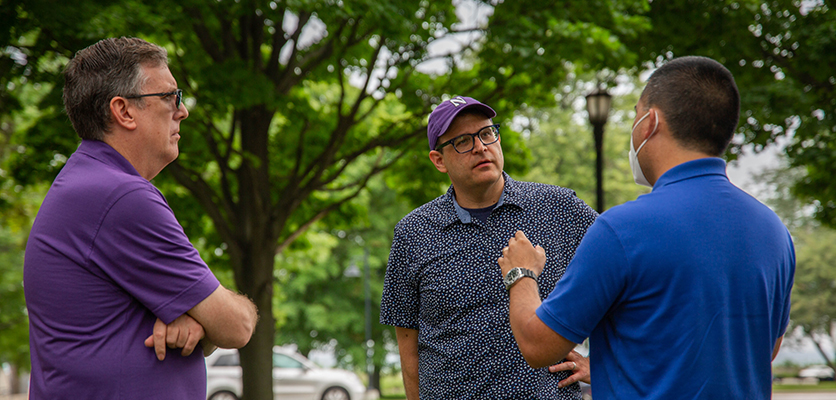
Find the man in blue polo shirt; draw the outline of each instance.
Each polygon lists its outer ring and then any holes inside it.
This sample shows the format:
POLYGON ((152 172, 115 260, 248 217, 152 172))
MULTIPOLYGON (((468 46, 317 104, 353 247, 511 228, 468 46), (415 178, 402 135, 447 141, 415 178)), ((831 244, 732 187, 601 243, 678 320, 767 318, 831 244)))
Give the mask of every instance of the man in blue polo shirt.
MULTIPOLYGON (((564 356, 576 344, 589 337, 593 399, 769 399, 771 395, 771 363, 778 351, 788 322, 795 261, 793 245, 788 230, 771 210, 729 182, 721 156, 731 140, 739 119, 739 95, 732 74, 718 62, 704 57, 682 57, 666 63, 651 75, 636 107, 637 113, 631 139, 630 158, 636 183, 652 186, 653 192, 603 213, 589 230, 563 278, 542 304, 533 280, 524 278, 510 290, 511 326, 522 353, 532 366, 546 365, 564 356)), ((538 275, 546 258, 542 247, 533 247, 523 230, 512 237, 499 262, 504 274, 523 267, 538 275)))
POLYGON ((581 399, 579 385, 570 383, 588 378, 588 361, 576 353, 570 354, 565 362, 547 368, 533 369, 526 364, 513 339, 508 320, 507 295, 496 260, 509 235, 520 229, 530 232, 533 240, 549 249, 549 260, 539 279, 541 293, 548 293, 562 275, 583 235, 597 214, 568 189, 548 185, 515 181, 503 172, 504 161, 498 125, 491 120, 497 115, 490 107, 470 97, 457 96, 443 102, 434 109, 428 120, 429 157, 438 171, 448 174, 452 184, 447 193, 413 211, 396 225, 385 279, 381 310, 381 323, 395 326, 407 398, 411 400, 426 399, 581 399))
POLYGON ((244 347, 252 334, 258 316, 252 301, 222 287, 189 241, 161 193, 149 181, 179 155, 180 122, 189 116, 169 67, 165 49, 137 38, 106 39, 78 52, 66 67, 64 94, 65 109, 82 142, 53 182, 34 221, 26 248, 24 267, 24 288, 30 323, 31 376, 29 399, 181 399, 206 400, 206 377, 204 351, 217 347, 244 347))

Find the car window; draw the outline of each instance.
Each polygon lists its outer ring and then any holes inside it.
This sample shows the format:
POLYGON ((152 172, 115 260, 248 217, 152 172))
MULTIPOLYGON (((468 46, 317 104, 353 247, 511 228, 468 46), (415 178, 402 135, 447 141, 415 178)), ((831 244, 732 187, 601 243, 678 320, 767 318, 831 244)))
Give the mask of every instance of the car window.
POLYGON ((304 367, 301 362, 290 357, 286 355, 274 353, 273 358, 273 366, 276 368, 295 368, 300 369, 304 367))
POLYGON ((221 367, 222 366, 239 366, 239 356, 236 352, 235 354, 231 354, 225 355, 220 356, 213 365, 221 367))

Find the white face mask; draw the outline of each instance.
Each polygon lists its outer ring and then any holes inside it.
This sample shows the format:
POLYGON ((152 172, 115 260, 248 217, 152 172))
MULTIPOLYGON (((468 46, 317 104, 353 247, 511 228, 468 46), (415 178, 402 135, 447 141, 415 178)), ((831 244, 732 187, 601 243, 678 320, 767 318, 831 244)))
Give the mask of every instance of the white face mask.
POLYGON ((631 131, 631 136, 630 147, 628 155, 631 169, 635 183, 643 186, 654 187, 647 180, 643 173, 639 162, 637 156, 638 153, 647 142, 655 133, 658 126, 658 116, 657 116, 654 128, 650 135, 643 141, 637 150, 634 149, 632 134, 637 126, 650 114, 650 110, 646 115, 639 119, 633 127, 631 131))

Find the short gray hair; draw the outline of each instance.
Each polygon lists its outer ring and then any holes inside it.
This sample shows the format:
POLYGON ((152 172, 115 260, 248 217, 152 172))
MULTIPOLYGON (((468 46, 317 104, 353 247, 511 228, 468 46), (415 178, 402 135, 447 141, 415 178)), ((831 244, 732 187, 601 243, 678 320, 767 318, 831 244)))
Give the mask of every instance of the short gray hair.
POLYGON ((110 132, 111 126, 110 102, 113 97, 135 95, 139 93, 147 79, 142 70, 142 66, 158 67, 168 64, 167 52, 164 48, 141 39, 121 37, 105 39, 77 52, 68 64, 64 72, 65 84, 63 91, 63 99, 66 112, 77 134, 83 139, 103 140, 106 133, 110 132))

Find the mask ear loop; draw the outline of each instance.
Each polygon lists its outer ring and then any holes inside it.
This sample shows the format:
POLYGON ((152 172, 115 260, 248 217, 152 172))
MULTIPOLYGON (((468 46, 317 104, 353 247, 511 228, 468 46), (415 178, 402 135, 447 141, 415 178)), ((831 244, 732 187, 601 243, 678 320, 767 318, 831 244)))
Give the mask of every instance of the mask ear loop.
MULTIPOLYGON (((655 123, 654 128, 650 135, 645 139, 636 151, 637 155, 643 147, 647 142, 655 133, 659 123, 658 117, 658 113, 656 113, 655 123)), ((655 112, 656 111, 652 109, 652 111, 654 111, 655 112)), ((647 115, 649 116, 649 111, 647 115)), ((640 120, 639 123, 641 122, 640 120)))

